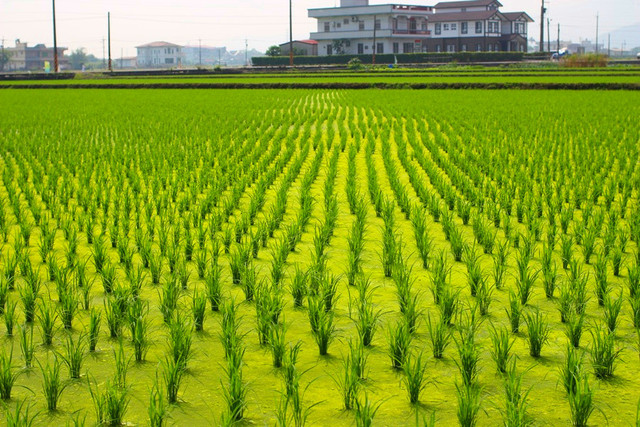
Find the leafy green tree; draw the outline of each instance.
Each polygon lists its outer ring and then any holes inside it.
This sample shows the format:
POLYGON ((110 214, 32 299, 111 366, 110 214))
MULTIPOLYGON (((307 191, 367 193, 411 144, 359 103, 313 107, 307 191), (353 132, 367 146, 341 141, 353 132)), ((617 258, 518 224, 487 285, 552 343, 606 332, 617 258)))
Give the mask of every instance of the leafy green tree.
POLYGON ((79 48, 69 55, 70 64, 71 68, 77 70, 82 68, 82 66, 88 62, 88 57, 86 53, 84 48, 79 48))
POLYGON ((272 46, 271 46, 267 49, 266 54, 268 56, 274 57, 277 56, 281 56, 281 49, 279 46, 275 45, 274 45, 272 46))
POLYGON ((4 49, 3 49, 1 50, 0 51, 0 71, 4 71, 6 65, 9 61, 10 57, 9 52, 4 49))

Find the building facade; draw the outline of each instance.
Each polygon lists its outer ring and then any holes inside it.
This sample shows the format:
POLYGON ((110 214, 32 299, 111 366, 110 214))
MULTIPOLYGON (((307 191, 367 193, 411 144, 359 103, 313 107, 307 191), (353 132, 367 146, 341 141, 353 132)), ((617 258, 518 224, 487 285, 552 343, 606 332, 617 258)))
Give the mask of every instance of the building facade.
POLYGON ((224 60, 227 54, 227 50, 226 47, 196 46, 183 46, 184 60, 184 65, 193 66, 203 65, 210 66, 221 64, 224 60))
MULTIPOLYGON (((318 56, 318 42, 314 40, 293 40, 293 46, 294 54, 298 55, 311 56, 318 56)), ((289 56, 290 48, 290 44, 291 43, 287 42, 279 45, 281 54, 283 56, 289 56)))
MULTIPOLYGON (((21 42, 18 38, 15 42, 15 47, 5 49, 9 55, 9 60, 5 68, 8 71, 44 71, 48 62, 49 70, 53 71, 54 63, 54 49, 51 47, 47 47, 43 44, 38 44, 30 48, 27 42, 21 42)), ((68 68, 69 62, 68 58, 64 56, 64 52, 69 49, 63 47, 57 47, 59 69, 62 70, 68 68)))
POLYGON ((138 68, 172 68, 182 66, 184 56, 182 46, 162 41, 145 44, 140 46, 136 46, 137 52, 137 64, 138 68))
POLYGON ((309 9, 309 16, 318 20, 317 32, 311 33, 311 38, 318 41, 318 55, 347 54, 376 54, 395 53, 482 51, 527 51, 527 28, 532 19, 524 12, 503 13, 499 10, 502 4, 496 0, 478 0, 441 2, 433 6, 399 5, 369 5, 367 0, 341 0, 340 7, 316 9, 309 9))

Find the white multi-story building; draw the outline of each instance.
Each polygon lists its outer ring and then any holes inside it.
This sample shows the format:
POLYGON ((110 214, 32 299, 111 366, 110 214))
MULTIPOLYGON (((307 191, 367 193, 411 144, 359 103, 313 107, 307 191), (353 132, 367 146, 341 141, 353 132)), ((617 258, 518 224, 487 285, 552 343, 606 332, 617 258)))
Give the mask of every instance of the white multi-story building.
POLYGON ((383 5, 369 5, 368 0, 341 0, 340 7, 313 9, 309 9, 309 16, 318 20, 317 32, 311 33, 311 39, 318 41, 318 55, 347 54, 373 54, 397 53, 477 51, 527 51, 527 24, 533 21, 525 12, 505 13, 500 12, 501 3, 496 0, 477 0, 441 2, 433 6, 387 4, 383 5))
POLYGON ((136 46, 137 52, 137 64, 139 68, 170 68, 177 67, 182 65, 184 55, 182 46, 170 43, 159 41, 136 46))

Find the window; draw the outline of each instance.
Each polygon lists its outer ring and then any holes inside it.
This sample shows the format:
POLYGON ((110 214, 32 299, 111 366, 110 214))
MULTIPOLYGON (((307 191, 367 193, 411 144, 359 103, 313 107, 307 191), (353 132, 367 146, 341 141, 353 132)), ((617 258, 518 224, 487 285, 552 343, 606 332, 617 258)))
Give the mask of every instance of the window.
POLYGON ((326 46, 327 51, 327 55, 332 55, 332 45, 330 44, 326 46))
POLYGON ((477 44, 476 46, 476 50, 477 52, 481 52, 482 50, 482 46, 481 44, 477 44))
POLYGON ((436 35, 440 35, 441 33, 441 25, 440 23, 436 23, 435 26, 435 33, 436 35))
POLYGON ((341 28, 341 24, 339 21, 337 24, 337 28, 341 28))
POLYGON ((464 6, 462 9, 461 7, 461 12, 466 12, 467 10, 464 6))
POLYGON ((457 25, 456 23, 452 23, 451 25, 451 29, 452 31, 456 31, 457 29, 457 25))
POLYGON ((427 22, 423 22, 421 25, 421 30, 423 31, 427 31, 427 22))
POLYGON ((444 27, 443 29, 444 31, 448 31, 449 29, 449 24, 446 23, 442 26, 444 27))
POLYGON ((487 47, 487 51, 490 52, 493 50, 493 46, 492 44, 488 44, 487 47))
POLYGON ((468 32, 468 23, 466 22, 462 22, 461 25, 461 33, 463 34, 467 34, 468 32))
POLYGON ((455 52, 455 45, 451 44, 450 44, 448 45, 447 46, 447 52, 451 53, 455 52))
POLYGON ((360 21, 359 24, 359 30, 361 31, 365 30, 365 25, 364 21, 360 21))
POLYGON ((364 45, 362 43, 358 43, 357 48, 357 53, 361 55, 362 54, 364 53, 364 45))
POLYGON ((525 24, 521 22, 516 22, 515 25, 515 32, 519 34, 524 34, 526 33, 525 28, 525 24))
POLYGON ((330 24, 329 22, 325 22, 324 25, 324 32, 330 32, 330 24))
POLYGON ((500 46, 497 42, 495 45, 495 49, 493 49, 497 52, 501 51, 500 50, 500 46))
POLYGON ((436 47, 436 52, 440 53, 441 51, 441 46, 438 44, 436 47))
POLYGON ((376 30, 380 30, 381 28, 381 21, 380 19, 376 19, 375 22, 375 28, 376 30))
POLYGON ((165 58, 165 64, 173 64, 174 62, 174 58, 165 58))
POLYGON ((382 43, 377 43, 375 52, 379 54, 383 54, 384 52, 384 44, 382 43))
POLYGON ((467 46, 466 44, 462 44, 461 46, 461 50, 462 52, 466 52, 467 50, 467 46))
POLYGON ((414 44, 412 43, 403 43, 403 53, 413 53, 414 51, 414 44))
POLYGON ((488 32, 491 33, 499 33, 499 22, 494 21, 490 21, 488 24, 488 32))
POLYGON ((483 29, 483 22, 481 21, 477 21, 475 24, 475 33, 478 34, 482 33, 483 29))
POLYGON ((393 53, 395 54, 399 53, 399 43, 395 42, 393 44, 393 53))
POLYGON ((348 25, 349 23, 349 19, 347 18, 346 17, 343 21, 344 25, 348 25))

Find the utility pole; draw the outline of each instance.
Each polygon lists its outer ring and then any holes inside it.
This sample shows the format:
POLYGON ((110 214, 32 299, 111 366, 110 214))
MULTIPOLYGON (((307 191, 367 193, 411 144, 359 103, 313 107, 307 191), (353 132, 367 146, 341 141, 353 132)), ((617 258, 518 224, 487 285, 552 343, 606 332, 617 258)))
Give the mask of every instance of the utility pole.
POLYGON ((2 60, 2 66, 0 69, 2 71, 4 71, 5 64, 4 59, 5 61, 5 40, 3 36, 2 39, 2 43, 1 48, 2 46, 2 51, 0 59, 1 62, 2 60))
POLYGON ((219 48, 218 51, 218 65, 222 66, 221 65, 221 48, 219 48))
POLYGON ((112 66, 111 47, 111 41, 110 22, 110 12, 108 12, 108 69, 111 73, 113 70, 112 66))
POLYGON ((558 27, 557 42, 557 51, 559 55, 560 45, 560 25, 558 22, 557 29, 558 27))
POLYGON ((550 52, 551 52, 550 37, 550 20, 551 19, 547 18, 547 51, 550 52))
POLYGON ((598 54, 599 49, 598 45, 599 29, 599 14, 598 12, 596 19, 596 34, 595 49, 595 53, 598 54))
POLYGON ((608 46, 607 53, 610 58, 611 55, 611 49, 610 32, 608 35, 608 46))
POLYGON ((248 41, 249 40, 245 39, 245 66, 247 66, 249 65, 248 60, 248 41))
POLYGON ((53 32, 54 64, 54 73, 58 73, 58 56, 57 45, 56 24, 55 2, 55 0, 52 0, 52 4, 53 24, 53 32))
POLYGON ((199 64, 201 67, 202 63, 202 54, 201 39, 197 39, 199 40, 199 64))
POLYGON ((290 36, 289 45, 289 65, 292 67, 294 64, 293 38, 292 23, 292 0, 289 0, 289 38, 290 36))
POLYGON ((103 36, 102 43, 102 49, 103 53, 102 57, 103 61, 103 69, 107 68, 106 67, 106 63, 105 48, 105 39, 103 36))
POLYGON ((545 0, 542 0, 541 10, 540 27, 540 52, 544 52, 544 16, 546 11, 545 4, 545 0))
POLYGON ((121 70, 124 68, 123 65, 123 48, 121 48, 121 66, 120 64, 121 70))
POLYGON ((376 34, 377 27, 376 23, 377 21, 377 17, 378 16, 374 15, 374 21, 373 40, 373 51, 372 64, 375 65, 376 63, 376 55, 377 51, 376 38, 377 32, 376 34))

